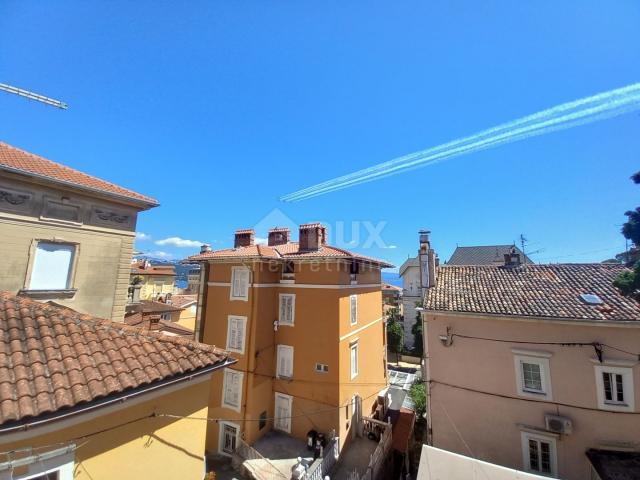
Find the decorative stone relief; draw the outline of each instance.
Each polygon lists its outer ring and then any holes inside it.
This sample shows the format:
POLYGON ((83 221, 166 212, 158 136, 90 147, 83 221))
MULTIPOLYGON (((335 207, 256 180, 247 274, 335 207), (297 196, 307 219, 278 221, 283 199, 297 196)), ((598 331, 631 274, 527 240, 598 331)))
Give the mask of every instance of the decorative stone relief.
POLYGON ((31 195, 13 192, 5 190, 0 190, 0 202, 4 202, 3 201, 15 206, 21 205, 28 201, 31 197, 31 195))
POLYGON ((100 209, 96 209, 95 212, 97 217, 103 221, 107 221, 114 222, 120 224, 128 223, 131 215, 127 215, 112 211, 108 211, 100 209))

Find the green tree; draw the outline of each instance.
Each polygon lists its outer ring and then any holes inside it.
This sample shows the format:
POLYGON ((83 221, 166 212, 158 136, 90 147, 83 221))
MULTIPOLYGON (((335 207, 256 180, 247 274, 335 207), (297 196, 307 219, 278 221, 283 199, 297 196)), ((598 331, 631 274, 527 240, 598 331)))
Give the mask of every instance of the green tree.
MULTIPOLYGON (((416 314, 415 322, 411 330, 414 337, 414 342, 413 353, 416 355, 421 357, 423 354, 423 329, 422 316, 419 310, 416 314)), ((422 307, 422 303, 416 301, 416 307, 422 307)))
POLYGON ((415 409, 417 417, 421 419, 426 412, 426 391, 424 383, 418 379, 411 387, 409 391, 409 395, 414 404, 415 409))
MULTIPOLYGON (((614 284, 624 295, 633 297, 640 301, 640 261, 636 261, 631 271, 623 271, 615 280, 614 284)), ((623 225, 621 230, 624 237, 633 242, 634 249, 637 250, 640 245, 640 206, 635 209, 625 212, 627 220, 623 225)), ((636 184, 640 184, 640 172, 636 172, 631 178, 636 184)))
POLYGON ((399 360, 399 355, 402 351, 403 347, 403 341, 404 331, 401 324, 395 319, 399 318, 399 310, 396 308, 389 311, 387 319, 387 347, 396 354, 396 364, 399 360), (397 313, 393 314, 394 309, 397 313))

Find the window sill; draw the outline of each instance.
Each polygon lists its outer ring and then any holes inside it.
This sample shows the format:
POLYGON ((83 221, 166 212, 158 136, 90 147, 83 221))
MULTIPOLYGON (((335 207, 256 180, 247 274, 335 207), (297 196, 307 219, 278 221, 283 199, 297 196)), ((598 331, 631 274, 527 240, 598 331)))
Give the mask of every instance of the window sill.
POLYGON ((72 298, 78 290, 76 289, 61 289, 41 290, 37 290, 23 289, 18 291, 18 294, 28 296, 32 298, 72 298))

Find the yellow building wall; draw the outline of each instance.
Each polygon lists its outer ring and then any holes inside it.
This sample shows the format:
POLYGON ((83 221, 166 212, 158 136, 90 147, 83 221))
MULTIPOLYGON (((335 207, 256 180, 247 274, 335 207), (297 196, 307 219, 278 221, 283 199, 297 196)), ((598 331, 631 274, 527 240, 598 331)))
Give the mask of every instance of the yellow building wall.
POLYGON ((174 293, 174 276, 154 275, 142 275, 138 273, 134 274, 130 274, 130 278, 132 281, 135 277, 139 277, 143 279, 142 286, 140 292, 140 298, 143 300, 147 300, 151 299, 156 295, 164 295, 168 293, 174 293))
MULTIPOLYGON (((215 263, 210 265, 209 281, 220 285, 208 285, 204 323, 203 342, 226 348, 228 315, 239 315, 248 317, 244 354, 232 354, 239 360, 232 368, 245 372, 241 412, 221 407, 223 384, 222 375, 212 381, 210 408, 212 416, 231 420, 239 425, 249 445, 272 428, 272 421, 260 430, 258 419, 265 410, 270 420, 274 414, 274 391, 293 396, 291 430, 293 436, 304 439, 311 428, 326 434, 333 429, 343 438, 350 424, 352 395, 359 394, 363 399, 363 414, 368 415, 376 393, 386 386, 381 290, 379 286, 367 287, 363 285, 380 284, 380 270, 361 271, 356 281, 364 287, 352 288, 348 265, 333 262, 295 264, 295 284, 349 285, 349 288, 300 288, 279 282, 282 273, 266 262, 254 263, 254 283, 276 285, 249 289, 248 301, 230 301, 231 268, 242 264, 215 263), (293 379, 275 379, 277 344, 294 346, 293 379), (279 296, 282 292, 296 294, 294 327, 281 325, 274 332, 274 321, 278 319, 279 296), (359 341, 359 375, 351 381, 349 342, 355 338, 359 341), (349 295, 358 293, 358 324, 350 326, 349 295), (327 373, 315 372, 315 363, 324 363, 330 368, 327 373), (368 326, 352 338, 341 340, 342 336, 348 335, 364 326, 368 326)), ((207 451, 218 452, 219 426, 212 423, 207 436, 207 451)))
MULTIPOLYGON (((38 436, 34 439, 4 444, 0 437, 0 450, 5 451, 19 448, 44 446, 79 439, 75 443, 79 447, 75 452, 75 469, 74 478, 80 480, 108 480, 116 478, 121 480, 162 479, 202 479, 204 475, 204 453, 207 422, 203 420, 156 418, 144 418, 153 413, 166 413, 184 417, 205 418, 208 413, 207 398, 211 383, 204 381, 130 407, 125 406, 117 411, 62 430, 38 436), (92 435, 106 429, 110 431, 92 435)), ((221 377, 221 372, 214 372, 213 377, 221 377)))
POLYGON ((193 330, 195 329, 196 313, 196 307, 194 304, 193 306, 189 306, 184 309, 178 313, 177 317, 174 321, 180 325, 193 330))

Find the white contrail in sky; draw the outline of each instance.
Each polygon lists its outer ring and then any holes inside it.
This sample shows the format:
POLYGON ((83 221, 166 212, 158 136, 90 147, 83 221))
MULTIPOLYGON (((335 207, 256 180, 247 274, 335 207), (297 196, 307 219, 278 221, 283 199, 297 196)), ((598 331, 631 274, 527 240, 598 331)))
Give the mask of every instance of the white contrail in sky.
POLYGON ((299 190, 281 197, 280 201, 293 202, 325 194, 334 191, 436 163, 444 160, 527 138, 608 118, 640 109, 640 82, 631 85, 559 105, 519 119, 443 144, 382 163, 299 190))

